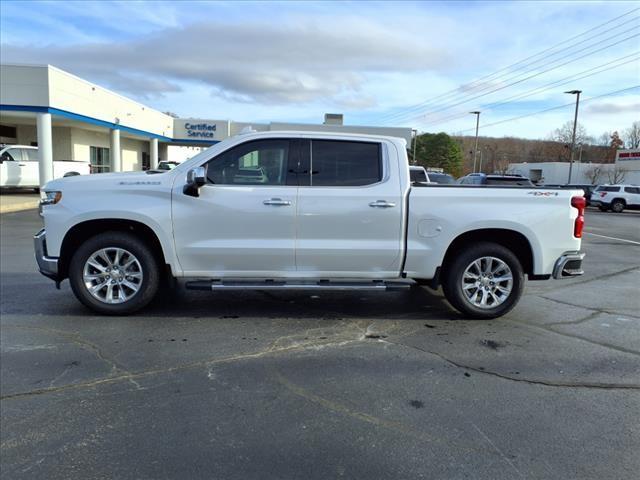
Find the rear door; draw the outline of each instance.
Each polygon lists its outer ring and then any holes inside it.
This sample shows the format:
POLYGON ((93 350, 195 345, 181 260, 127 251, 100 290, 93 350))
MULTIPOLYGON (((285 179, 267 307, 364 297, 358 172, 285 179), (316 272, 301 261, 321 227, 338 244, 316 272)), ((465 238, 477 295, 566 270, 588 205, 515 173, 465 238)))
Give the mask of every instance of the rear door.
POLYGON ((298 194, 296 251, 296 264, 299 275, 313 277, 356 277, 379 278, 397 276, 401 266, 401 254, 403 201, 399 176, 397 154, 393 145, 383 142, 369 142, 315 139, 304 141, 300 186, 298 194), (392 162, 389 153, 394 155, 392 162))
POLYGON ((39 186, 40 179, 39 178, 39 156, 38 149, 34 148, 23 148, 22 151, 23 160, 21 163, 23 164, 22 171, 23 186, 39 186))

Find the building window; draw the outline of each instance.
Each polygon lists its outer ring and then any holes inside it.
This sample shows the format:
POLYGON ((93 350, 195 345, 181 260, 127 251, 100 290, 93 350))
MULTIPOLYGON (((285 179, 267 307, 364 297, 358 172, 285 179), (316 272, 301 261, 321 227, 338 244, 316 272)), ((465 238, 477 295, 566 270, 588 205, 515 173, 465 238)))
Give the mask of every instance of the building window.
POLYGON ((98 147, 90 146, 90 155, 91 173, 103 173, 111 171, 109 148, 98 147))
POLYGON ((0 137, 10 138, 14 139, 17 138, 17 128, 15 127, 4 125, 0 125, 0 137))

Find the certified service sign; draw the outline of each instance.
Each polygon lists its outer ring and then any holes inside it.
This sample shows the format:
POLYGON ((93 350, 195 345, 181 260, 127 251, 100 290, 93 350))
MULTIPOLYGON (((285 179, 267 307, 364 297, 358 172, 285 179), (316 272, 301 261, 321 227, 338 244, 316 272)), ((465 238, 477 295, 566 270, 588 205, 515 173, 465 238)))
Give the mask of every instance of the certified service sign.
POLYGON ((202 142, 203 144, 214 143, 228 137, 229 129, 229 121, 225 120, 209 119, 183 118, 174 119, 173 137, 176 141, 183 140, 197 143, 202 142))
POLYGON ((184 126, 188 138, 194 138, 213 139, 215 135, 216 129, 216 123, 194 123, 186 122, 184 126))

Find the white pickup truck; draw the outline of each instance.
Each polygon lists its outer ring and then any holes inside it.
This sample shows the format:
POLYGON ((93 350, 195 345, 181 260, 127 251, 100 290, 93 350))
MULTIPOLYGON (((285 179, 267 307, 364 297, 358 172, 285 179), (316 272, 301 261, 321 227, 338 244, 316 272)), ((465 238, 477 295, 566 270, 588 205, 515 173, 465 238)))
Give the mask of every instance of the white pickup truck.
POLYGON ((470 318, 495 318, 514 308, 523 290, 525 275, 534 280, 569 277, 582 274, 581 236, 584 219, 584 199, 581 191, 508 186, 495 187, 425 184, 411 187, 405 140, 390 137, 302 132, 262 132, 236 136, 215 145, 169 171, 153 171, 64 178, 49 182, 44 188, 43 211, 45 228, 35 235, 35 253, 40 272, 59 283, 67 277, 77 298, 90 309, 103 314, 130 314, 151 302, 165 277, 186 278, 186 289, 393 289, 417 285, 441 286, 450 304, 470 318))
MULTIPOLYGON (((38 188, 40 186, 39 171, 38 147, 23 145, 7 145, 5 146, 0 146, 0 187, 38 188)), ((58 178, 68 176, 81 175, 90 174, 90 163, 87 161, 54 160, 53 163, 53 177, 58 178)))

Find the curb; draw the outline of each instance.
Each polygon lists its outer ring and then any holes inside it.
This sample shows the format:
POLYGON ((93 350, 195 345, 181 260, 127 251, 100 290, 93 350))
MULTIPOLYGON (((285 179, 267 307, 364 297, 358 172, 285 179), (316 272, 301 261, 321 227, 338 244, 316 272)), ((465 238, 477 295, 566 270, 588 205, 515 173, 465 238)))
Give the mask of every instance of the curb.
POLYGON ((32 201, 24 202, 6 205, 7 204, 0 204, 0 214, 11 213, 17 212, 25 210, 37 209, 40 201, 34 200, 32 201))

